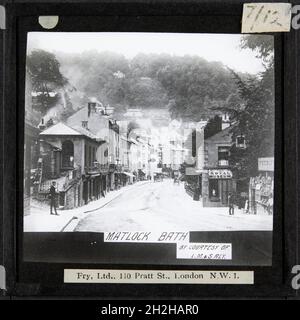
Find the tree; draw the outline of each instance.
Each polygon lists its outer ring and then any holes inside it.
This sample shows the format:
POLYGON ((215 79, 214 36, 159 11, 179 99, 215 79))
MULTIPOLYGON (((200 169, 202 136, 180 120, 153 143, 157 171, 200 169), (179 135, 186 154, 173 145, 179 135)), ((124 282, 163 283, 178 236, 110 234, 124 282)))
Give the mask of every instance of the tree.
POLYGON ((42 92, 48 96, 51 89, 61 88, 65 86, 69 81, 61 74, 60 69, 60 64, 56 58, 54 54, 48 52, 43 50, 35 50, 29 55, 27 60, 27 64, 29 75, 31 79, 33 88, 34 90, 42 92))
POLYGON ((241 38, 241 48, 246 49, 251 49, 251 50, 256 52, 257 57, 262 59, 265 63, 266 65, 266 69, 267 69, 273 64, 274 60, 274 51, 273 53, 274 45, 274 37, 272 36, 262 35, 264 36, 258 35, 247 35, 241 38))
POLYGON ((53 92, 57 90, 62 88, 68 84, 68 80, 64 77, 60 71, 60 64, 56 58, 54 54, 48 52, 43 50, 34 50, 27 58, 27 71, 32 85, 32 89, 37 92, 36 98, 38 107, 42 107, 42 113, 44 113, 56 103, 58 99, 58 94, 53 92))
POLYGON ((274 137, 275 115, 274 92, 274 82, 273 53, 273 43, 269 37, 253 36, 245 36, 241 43, 241 47, 257 51, 258 56, 262 58, 265 62, 265 70, 260 74, 254 77, 249 77, 243 80, 239 75, 232 71, 232 74, 237 84, 239 97, 230 97, 231 102, 227 101, 226 111, 230 113, 233 124, 231 129, 233 145, 230 156, 230 160, 237 177, 242 180, 257 175, 258 171, 257 164, 259 157, 270 157, 274 156, 274 137), (244 136, 246 143, 246 149, 240 148, 235 145, 236 139, 241 136, 244 136))
POLYGON ((207 124, 204 129, 204 138, 206 139, 214 135, 220 131, 222 130, 222 119, 220 116, 216 115, 216 116, 208 121, 207 124))
POLYGON ((237 91, 237 86, 230 73, 220 62, 209 62, 197 56, 186 56, 182 57, 165 54, 139 54, 130 60, 122 55, 110 52, 100 53, 94 50, 77 55, 70 55, 62 54, 58 56, 63 66, 64 73, 79 91, 83 92, 89 97, 95 97, 102 102, 114 106, 117 113, 121 113, 128 108, 133 108, 137 107, 142 109, 165 108, 170 111, 172 118, 181 118, 188 121, 197 121, 219 113, 212 108, 223 107, 229 95, 237 91))
POLYGON ((274 102, 271 91, 268 87, 265 86, 262 79, 250 79, 245 82, 236 76, 236 80, 238 84, 241 97, 243 97, 244 104, 241 105, 239 110, 234 109, 231 114, 231 116, 233 123, 231 130, 233 143, 234 143, 231 152, 230 160, 237 175, 241 179, 257 175, 257 162, 259 157, 264 157, 273 156, 274 152, 274 102), (246 149, 236 147, 235 145, 236 139, 241 136, 244 136, 246 141, 246 149))

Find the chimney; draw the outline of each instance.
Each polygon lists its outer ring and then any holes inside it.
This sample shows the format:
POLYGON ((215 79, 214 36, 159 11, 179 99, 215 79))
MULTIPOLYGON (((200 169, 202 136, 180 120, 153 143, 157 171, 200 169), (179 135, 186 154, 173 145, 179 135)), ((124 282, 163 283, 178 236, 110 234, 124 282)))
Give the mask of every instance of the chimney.
POLYGON ((42 117, 41 122, 39 125, 39 129, 42 131, 46 129, 46 127, 44 121, 44 117, 43 119, 42 117))
POLYGON ((81 124, 82 122, 82 126, 83 128, 88 130, 88 121, 82 121, 81 124))
POLYGON ((89 102, 88 105, 88 116, 89 118, 91 114, 96 112, 96 103, 94 102, 89 102))
POLYGON ((224 130, 230 126, 230 119, 229 115, 225 113, 226 114, 222 114, 222 130, 224 130))

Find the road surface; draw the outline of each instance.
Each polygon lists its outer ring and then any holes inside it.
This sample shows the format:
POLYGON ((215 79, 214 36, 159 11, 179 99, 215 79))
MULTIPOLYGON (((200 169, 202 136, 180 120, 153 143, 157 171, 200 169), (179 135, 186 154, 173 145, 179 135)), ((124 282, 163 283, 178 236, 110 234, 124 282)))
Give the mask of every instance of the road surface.
POLYGON ((93 232, 126 231, 149 231, 154 230, 175 231, 241 231, 245 230, 272 231, 273 216, 259 216, 244 214, 238 209, 233 217, 228 215, 228 208, 202 208, 201 202, 193 200, 185 191, 182 182, 180 185, 174 184, 172 180, 167 179, 162 182, 151 182, 131 188, 120 195, 105 206, 95 211, 84 218, 78 223, 74 231, 93 232))

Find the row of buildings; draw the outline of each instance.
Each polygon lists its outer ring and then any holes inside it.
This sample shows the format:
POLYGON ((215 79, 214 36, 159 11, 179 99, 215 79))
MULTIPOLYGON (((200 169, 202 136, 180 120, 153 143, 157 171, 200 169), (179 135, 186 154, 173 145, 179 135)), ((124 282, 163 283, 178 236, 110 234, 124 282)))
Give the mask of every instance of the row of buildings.
MULTIPOLYGON (((258 159, 259 174, 248 181, 236 180, 229 161, 232 142, 229 118, 223 115, 220 130, 206 137, 207 121, 192 122, 170 121, 159 126, 153 125, 151 118, 145 116, 141 110, 132 109, 118 122, 107 115, 102 105, 96 102, 90 102, 85 106, 62 122, 46 124, 42 121, 37 127, 25 121, 25 162, 24 197, 25 213, 29 212, 30 198, 35 197, 41 200, 46 199, 52 182, 56 181, 60 207, 67 209, 78 207, 105 196, 106 193, 137 181, 147 179, 153 179, 156 174, 172 175, 173 171, 181 172, 181 178, 185 180, 187 192, 201 199, 201 204, 205 207, 217 207, 228 206, 228 195, 233 194, 239 197, 241 206, 250 213, 266 212, 270 200, 273 196, 273 184, 274 158, 258 159)), ((241 148, 245 148, 245 139, 242 138, 235 144, 241 148)))
POLYGON ((80 109, 63 122, 45 124, 43 119, 37 127, 25 121, 25 129, 24 198, 25 214, 29 214, 30 201, 32 197, 40 200, 47 199, 51 183, 55 180, 59 197, 59 206, 65 209, 69 209, 81 206, 99 198, 105 197, 106 193, 140 180, 153 179, 156 174, 162 174, 163 168, 178 169, 184 158, 184 150, 182 142, 179 142, 165 130, 165 134, 150 127, 146 129, 138 126, 133 128, 130 120, 116 121, 106 114, 101 104, 94 102, 89 102, 86 106, 80 109))
POLYGON ((246 139, 242 136, 238 137, 237 141, 233 141, 229 119, 223 116, 222 123, 220 130, 209 137, 205 137, 205 132, 206 122, 199 122, 193 131, 191 138, 195 140, 192 150, 194 162, 192 165, 185 168, 185 176, 187 183, 187 191, 194 197, 196 192, 201 199, 203 207, 217 207, 228 206, 228 197, 230 193, 234 198, 234 202, 247 213, 258 214, 271 214, 273 209, 274 171, 274 157, 264 158, 257 158, 257 165, 258 171, 257 175, 248 179, 237 179, 232 169, 232 165, 230 162, 230 151, 234 143, 237 148, 246 148, 246 139))

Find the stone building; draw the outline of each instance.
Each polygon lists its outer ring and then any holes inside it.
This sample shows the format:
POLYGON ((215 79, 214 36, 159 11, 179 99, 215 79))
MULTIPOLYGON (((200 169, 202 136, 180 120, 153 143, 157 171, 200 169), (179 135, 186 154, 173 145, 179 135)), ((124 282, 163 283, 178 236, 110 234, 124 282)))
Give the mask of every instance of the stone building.
POLYGON ((99 178, 100 174, 94 172, 94 167, 96 160, 97 151, 99 146, 105 142, 98 138, 86 129, 82 128, 74 129, 63 123, 59 123, 40 133, 40 154, 42 162, 41 168, 42 172, 42 181, 40 185, 39 195, 48 194, 50 187, 52 181, 56 181, 57 189, 59 193, 59 205, 67 209, 73 208, 87 203, 91 200, 99 198, 102 191, 102 184, 99 178))
POLYGON ((95 138, 104 142, 96 149, 95 163, 93 170, 94 175, 99 173, 101 182, 103 194, 118 187, 118 183, 120 170, 119 161, 119 128, 116 122, 109 118, 102 104, 95 102, 89 102, 86 106, 80 109, 66 120, 66 123, 73 128, 81 130, 85 129, 96 137, 95 138))
POLYGON ((25 120, 24 159, 24 215, 28 215, 30 210, 30 196, 33 194, 35 186, 39 181, 38 166, 39 142, 39 136, 40 130, 29 123, 25 120))
POLYGON ((202 179, 202 192, 203 206, 217 207, 228 206, 228 197, 229 193, 235 193, 236 189, 236 182, 230 169, 229 156, 230 149, 232 144, 232 140, 229 126, 227 128, 204 140, 204 167, 201 175, 202 179))

